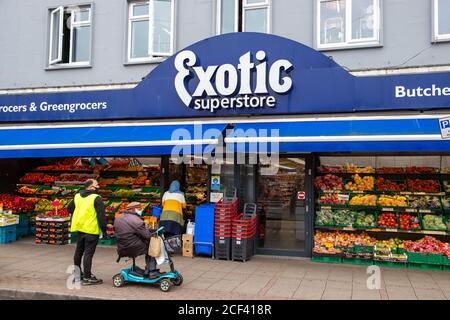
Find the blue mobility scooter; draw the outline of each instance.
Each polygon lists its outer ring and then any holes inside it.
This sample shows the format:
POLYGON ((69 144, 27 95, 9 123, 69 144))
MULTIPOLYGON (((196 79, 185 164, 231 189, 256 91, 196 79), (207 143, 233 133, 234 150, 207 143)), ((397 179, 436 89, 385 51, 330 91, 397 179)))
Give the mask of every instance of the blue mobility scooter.
MULTIPOLYGON (((136 266, 135 259, 137 257, 129 257, 133 259, 133 264, 131 268, 124 269, 113 277, 113 285, 116 287, 121 287, 128 283, 141 283, 158 285, 163 292, 169 291, 172 286, 180 286, 183 282, 183 277, 179 272, 175 270, 173 262, 170 256, 170 253, 181 249, 181 240, 177 237, 174 245, 172 241, 168 244, 162 233, 165 227, 161 227, 156 230, 156 235, 159 236, 165 247, 168 254, 170 271, 163 273, 158 278, 151 279, 144 277, 144 270, 143 270, 136 266), (167 250, 169 245, 171 250, 167 250)), ((118 258, 117 262, 119 262, 121 257, 118 258)))

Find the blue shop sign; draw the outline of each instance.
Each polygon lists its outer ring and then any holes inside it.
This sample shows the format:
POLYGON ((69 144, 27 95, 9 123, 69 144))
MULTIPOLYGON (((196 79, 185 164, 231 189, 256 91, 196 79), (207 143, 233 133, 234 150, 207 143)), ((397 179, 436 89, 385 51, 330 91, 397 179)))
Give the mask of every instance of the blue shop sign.
POLYGON ((385 76, 355 77, 328 57, 300 43, 274 35, 255 33, 233 33, 214 37, 199 42, 180 51, 155 68, 138 86, 132 89, 84 92, 0 96, 0 122, 16 122, 128 119, 200 117, 251 115, 301 114, 324 113, 341 113, 365 111, 450 109, 450 72, 385 76))

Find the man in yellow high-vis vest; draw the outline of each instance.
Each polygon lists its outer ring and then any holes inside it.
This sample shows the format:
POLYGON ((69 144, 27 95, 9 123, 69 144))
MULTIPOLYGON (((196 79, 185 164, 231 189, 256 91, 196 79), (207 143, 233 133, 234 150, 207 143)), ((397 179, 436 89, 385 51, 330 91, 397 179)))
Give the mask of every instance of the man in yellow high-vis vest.
POLYGON ((78 236, 76 250, 74 256, 74 265, 81 274, 81 281, 82 285, 100 284, 104 281, 98 279, 91 273, 92 261, 98 242, 100 236, 107 237, 106 226, 107 228, 107 222, 105 214, 105 207, 99 195, 94 192, 100 187, 96 180, 91 179, 86 181, 84 185, 85 189, 75 195, 74 200, 68 205, 68 211, 72 213, 71 232, 77 232, 78 236), (83 270, 81 273, 81 263, 83 257, 83 270))

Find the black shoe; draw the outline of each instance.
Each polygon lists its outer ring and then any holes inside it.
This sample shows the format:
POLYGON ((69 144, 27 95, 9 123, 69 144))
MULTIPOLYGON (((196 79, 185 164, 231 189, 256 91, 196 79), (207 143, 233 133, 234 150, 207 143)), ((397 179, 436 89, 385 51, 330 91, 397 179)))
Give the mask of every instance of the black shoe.
POLYGON ((155 279, 160 277, 163 273, 159 272, 159 270, 153 270, 155 271, 151 271, 148 275, 147 278, 151 279, 155 279))
POLYGON ((92 274, 90 278, 83 278, 82 283, 82 285, 93 285, 102 284, 103 282, 103 280, 102 279, 98 279, 93 275, 92 274))

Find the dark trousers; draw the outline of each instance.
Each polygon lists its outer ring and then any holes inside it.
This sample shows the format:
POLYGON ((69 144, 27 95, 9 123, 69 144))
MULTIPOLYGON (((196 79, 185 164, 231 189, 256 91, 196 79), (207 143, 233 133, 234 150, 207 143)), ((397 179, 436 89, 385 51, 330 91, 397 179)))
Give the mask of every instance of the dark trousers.
POLYGON ((157 264, 156 260, 155 258, 150 256, 147 253, 145 256, 145 261, 146 265, 145 269, 145 273, 148 273, 156 270, 157 264))
POLYGON ((88 278, 91 277, 91 273, 92 261, 99 239, 99 235, 93 235, 80 232, 79 231, 76 249, 74 256, 74 265, 81 269, 81 262, 83 257, 83 268, 82 270, 84 277, 88 278))

